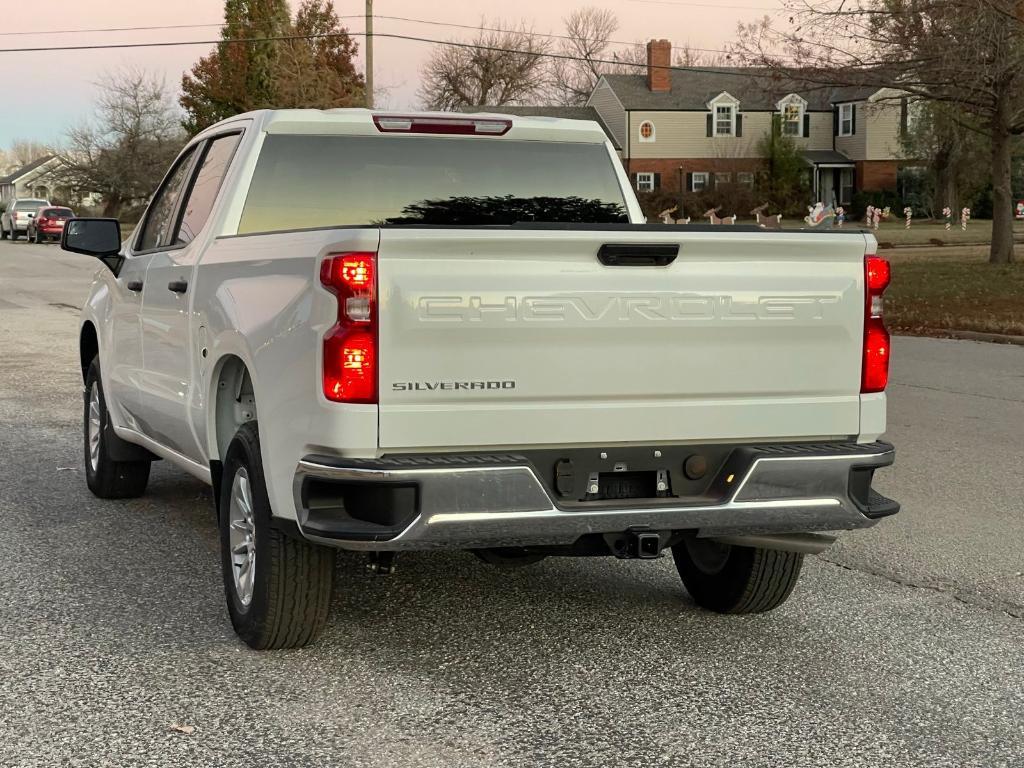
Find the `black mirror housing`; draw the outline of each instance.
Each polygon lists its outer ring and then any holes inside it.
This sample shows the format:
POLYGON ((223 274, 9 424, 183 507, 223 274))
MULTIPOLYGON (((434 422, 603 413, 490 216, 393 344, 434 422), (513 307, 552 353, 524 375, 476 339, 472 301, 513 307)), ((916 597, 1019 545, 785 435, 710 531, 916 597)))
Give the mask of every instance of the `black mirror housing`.
POLYGON ((121 233, 119 220, 110 218, 72 218, 66 222, 61 238, 61 246, 63 250, 104 259, 119 254, 121 249, 121 233))

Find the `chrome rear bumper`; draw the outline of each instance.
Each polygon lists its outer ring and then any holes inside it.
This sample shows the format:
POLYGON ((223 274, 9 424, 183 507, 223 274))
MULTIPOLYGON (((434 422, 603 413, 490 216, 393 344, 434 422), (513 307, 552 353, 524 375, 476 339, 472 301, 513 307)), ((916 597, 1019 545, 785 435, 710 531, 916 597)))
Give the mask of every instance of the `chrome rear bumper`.
POLYGON ((738 447, 751 455, 743 473, 732 476, 725 496, 712 502, 675 500, 568 503, 557 501, 528 460, 518 456, 444 456, 367 460, 349 460, 319 456, 305 457, 295 472, 294 495, 300 532, 308 539, 349 549, 388 551, 542 545, 568 545, 587 534, 617 533, 629 530, 694 531, 702 537, 844 530, 868 527, 899 509, 898 504, 870 490, 872 471, 893 463, 895 449, 885 442, 865 444, 792 444, 738 447), (310 504, 308 492, 311 481, 359 489, 360 494, 390 487, 415 511, 392 527, 355 525, 341 512, 310 504))

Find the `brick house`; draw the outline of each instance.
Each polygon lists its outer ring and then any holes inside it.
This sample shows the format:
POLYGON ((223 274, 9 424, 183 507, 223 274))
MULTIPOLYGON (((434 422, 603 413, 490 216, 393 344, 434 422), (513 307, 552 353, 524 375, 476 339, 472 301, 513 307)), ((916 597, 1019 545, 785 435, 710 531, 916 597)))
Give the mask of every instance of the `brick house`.
POLYGON ((803 87, 752 69, 716 68, 698 71, 671 69, 671 42, 656 39, 647 45, 647 75, 609 74, 601 77, 588 101, 621 148, 622 161, 637 190, 700 191, 726 183, 752 186, 763 163, 757 148, 760 139, 769 133, 774 119, 780 119, 783 132, 794 140, 809 168, 815 199, 830 204, 851 205, 855 192, 896 190, 901 155, 900 136, 908 117, 907 101, 890 89, 843 87, 803 87))

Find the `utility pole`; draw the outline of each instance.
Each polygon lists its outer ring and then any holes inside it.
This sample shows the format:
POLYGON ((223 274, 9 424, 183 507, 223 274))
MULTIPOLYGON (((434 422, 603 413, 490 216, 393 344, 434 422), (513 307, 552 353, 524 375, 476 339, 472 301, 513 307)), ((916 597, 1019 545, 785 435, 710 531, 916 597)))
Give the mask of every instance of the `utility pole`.
POLYGON ((374 106, 373 73, 373 0, 365 0, 365 28, 366 32, 365 41, 365 74, 366 104, 371 110, 374 106))

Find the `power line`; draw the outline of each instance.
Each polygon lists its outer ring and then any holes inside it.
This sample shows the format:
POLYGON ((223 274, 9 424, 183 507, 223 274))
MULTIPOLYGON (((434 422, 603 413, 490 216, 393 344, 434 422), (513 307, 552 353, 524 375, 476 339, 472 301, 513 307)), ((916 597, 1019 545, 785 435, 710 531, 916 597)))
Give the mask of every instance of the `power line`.
POLYGON ((692 2, 680 0, 629 0, 630 2, 672 6, 693 7, 699 7, 723 9, 752 10, 766 11, 769 12, 782 10, 780 7, 768 8, 761 6, 752 6, 711 3, 692 2))
MULTIPOLYGON (((348 36, 355 37, 364 37, 366 33, 358 32, 273 36, 254 38, 241 38, 181 41, 164 41, 137 43, 118 43, 54 46, 36 46, 16 48, 0 48, 0 53, 16 53, 153 48, 176 47, 195 45, 242 44, 251 43, 325 39, 348 36)), ((587 62, 593 64, 605 64, 615 66, 630 66, 640 69, 647 68, 648 64, 612 59, 589 58, 554 52, 542 52, 482 45, 391 33, 373 33, 377 37, 426 43, 541 58, 587 62)), ((655 68, 671 71, 730 75, 749 78, 750 73, 725 69, 667 65, 655 68)))
POLYGON ((108 32, 149 31, 180 29, 223 27, 221 22, 209 24, 193 24, 123 27, 97 28, 53 30, 43 30, 33 31, 29 30, 19 31, 0 31, 0 36, 22 36, 62 34, 70 34, 108 32))
MULTIPOLYGON (((179 29, 214 28, 224 28, 222 23, 163 25, 145 26, 49 30, 25 31, 0 31, 0 36, 36 36, 60 34, 77 34, 172 30, 179 29)), ((396 21, 477 31, 506 32, 511 30, 500 28, 439 21, 402 16, 373 14, 374 19, 396 21)), ((730 54, 729 50, 693 47, 685 46, 672 46, 673 50, 682 51, 693 51, 707 53, 730 54)), ((530 31, 525 33, 530 36, 564 40, 577 39, 568 35, 530 31)), ((643 45, 641 42, 614 40, 608 39, 607 44, 629 46, 643 45)), ((337 17, 341 19, 360 19, 365 17, 360 14, 350 14, 337 17)), ((728 7, 709 4, 695 3, 691 5, 705 7, 728 7)), ((642 0, 632 0, 638 2, 642 0)))
MULTIPOLYGON (((417 23, 428 25, 450 27, 471 30, 478 30, 496 32, 502 32, 515 31, 496 27, 488 27, 480 25, 472 25, 449 22, 443 22, 399 16, 387 15, 376 15, 375 18, 389 20, 417 23)), ((729 54, 728 50, 699 48, 687 46, 672 46, 673 50, 729 54)), ((553 39, 570 40, 578 39, 568 35, 534 32, 522 33, 531 36, 544 37, 553 39)), ((634 46, 644 44, 637 41, 629 42, 609 39, 605 42, 613 45, 634 46)), ((594 41, 591 39, 583 39, 587 42, 594 41)))

